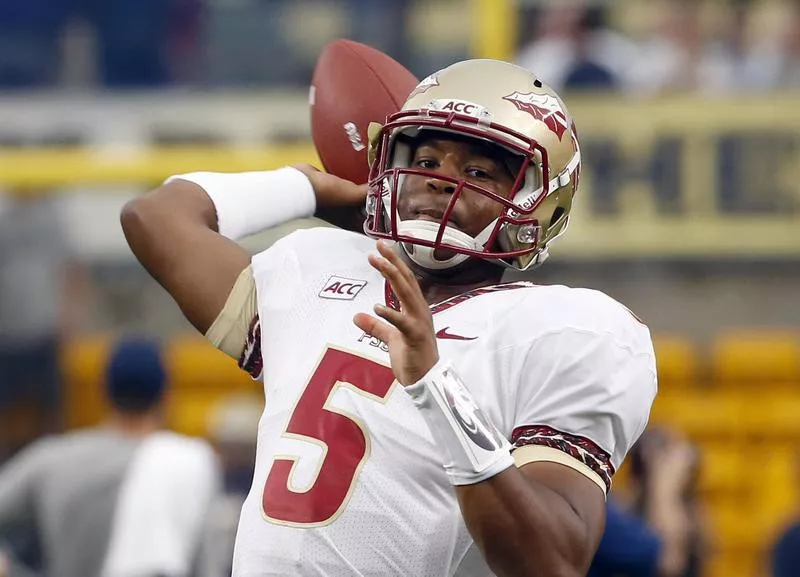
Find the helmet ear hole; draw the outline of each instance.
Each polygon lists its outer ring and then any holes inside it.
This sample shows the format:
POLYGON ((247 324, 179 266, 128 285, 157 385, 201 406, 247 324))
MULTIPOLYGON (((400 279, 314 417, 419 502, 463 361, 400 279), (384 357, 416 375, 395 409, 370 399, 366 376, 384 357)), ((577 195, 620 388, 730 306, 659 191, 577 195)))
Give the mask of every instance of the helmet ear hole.
POLYGON ((560 206, 555 209, 550 221, 549 226, 553 226, 565 213, 565 209, 564 208, 560 206))

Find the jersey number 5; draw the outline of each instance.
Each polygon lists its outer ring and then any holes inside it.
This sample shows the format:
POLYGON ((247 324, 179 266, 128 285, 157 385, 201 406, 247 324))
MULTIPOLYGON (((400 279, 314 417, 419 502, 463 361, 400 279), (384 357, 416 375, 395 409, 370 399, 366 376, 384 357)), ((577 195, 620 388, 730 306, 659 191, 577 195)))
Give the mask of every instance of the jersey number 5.
POLYGON ((269 472, 263 492, 262 505, 265 516, 271 522, 303 527, 324 525, 334 520, 347 503, 359 472, 369 455, 369 436, 364 426, 356 416, 346 415, 328 404, 339 387, 346 387, 377 402, 384 403, 394 383, 394 376, 390 368, 368 359, 338 349, 328 348, 323 356, 300 398, 288 423, 284 436, 311 442, 323 447, 322 457, 315 479, 309 488, 292 488, 292 474, 298 458, 290 456, 275 457, 269 472))

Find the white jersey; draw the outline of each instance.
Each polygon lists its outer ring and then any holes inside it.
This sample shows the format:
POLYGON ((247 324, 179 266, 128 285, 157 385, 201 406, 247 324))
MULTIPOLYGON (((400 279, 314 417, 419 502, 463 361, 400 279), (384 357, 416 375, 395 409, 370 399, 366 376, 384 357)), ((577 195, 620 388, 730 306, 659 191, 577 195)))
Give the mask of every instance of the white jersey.
MULTIPOLYGON (((391 373, 387 346, 354 326, 353 316, 392 296, 381 276, 367 263, 367 255, 376 251, 372 239, 337 229, 323 228, 296 231, 252 259, 260 320, 255 323, 243 365, 263 374, 266 403, 260 423, 253 487, 242 509, 234 562, 235 577, 274 576, 475 576, 492 574, 469 535, 442 464, 442 454, 417 408, 391 373)), ((645 426, 656 389, 655 361, 649 331, 625 308, 599 291, 518 282, 479 289, 432 306, 440 358, 450 358, 480 407, 512 443, 517 464, 538 460, 554 460, 573 466, 606 490, 616 469, 645 426)))

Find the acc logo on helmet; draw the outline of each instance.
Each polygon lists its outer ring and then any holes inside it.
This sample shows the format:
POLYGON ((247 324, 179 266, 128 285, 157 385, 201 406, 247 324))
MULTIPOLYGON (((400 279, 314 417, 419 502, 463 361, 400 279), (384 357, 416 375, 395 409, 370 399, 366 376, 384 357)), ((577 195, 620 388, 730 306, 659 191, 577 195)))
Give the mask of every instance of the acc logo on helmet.
POLYGON ((471 102, 459 100, 440 100, 435 100, 430 103, 430 108, 440 111, 451 112, 477 117, 484 116, 487 112, 485 107, 471 102))

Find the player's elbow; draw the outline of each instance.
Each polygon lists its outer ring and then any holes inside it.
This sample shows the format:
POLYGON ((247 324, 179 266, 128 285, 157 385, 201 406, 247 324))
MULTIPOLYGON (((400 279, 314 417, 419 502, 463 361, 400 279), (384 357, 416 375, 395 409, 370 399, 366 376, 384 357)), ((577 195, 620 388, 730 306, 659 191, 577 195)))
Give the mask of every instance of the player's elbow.
POLYGON ((175 209, 169 206, 168 200, 161 193, 161 188, 157 190, 134 199, 125 204, 120 214, 120 224, 126 240, 131 250, 138 260, 147 267, 157 256, 162 251, 158 248, 165 246, 170 230, 175 224, 175 218, 171 219, 169 215, 176 213, 175 209))
POLYGON ((120 221, 123 231, 127 234, 141 228, 144 221, 142 208, 142 198, 140 197, 128 202, 124 205, 120 214, 120 221))
POLYGON ((143 198, 137 198, 126 203, 123 208, 120 215, 120 224, 125 237, 132 249, 135 249, 136 240, 144 236, 147 226, 148 219, 146 202, 143 202, 143 198))
POLYGON ((158 199, 154 199, 151 195, 145 195, 132 200, 125 204, 120 214, 120 222, 123 233, 129 245, 138 258, 138 249, 152 241, 157 241, 158 231, 163 229, 164 223, 160 222, 166 212, 159 204, 158 199))
POLYGON ((169 235, 175 227, 187 225, 216 229, 216 215, 214 206, 201 187, 189 182, 177 180, 161 186, 153 191, 129 201, 122 209, 120 219, 122 230, 132 249, 136 252, 136 246, 147 240, 159 240, 159 235, 169 235))

